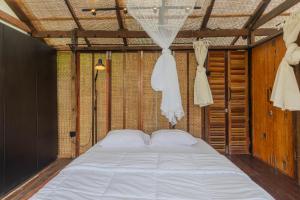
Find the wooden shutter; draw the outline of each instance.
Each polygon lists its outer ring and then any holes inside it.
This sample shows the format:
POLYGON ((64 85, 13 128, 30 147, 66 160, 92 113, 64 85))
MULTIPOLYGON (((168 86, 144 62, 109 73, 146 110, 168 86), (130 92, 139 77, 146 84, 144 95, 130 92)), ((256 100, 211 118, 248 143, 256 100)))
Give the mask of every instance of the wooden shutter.
POLYGON ((225 93, 225 88, 226 82, 225 77, 226 73, 225 66, 225 51, 210 51, 208 55, 208 65, 207 69, 209 73, 208 78, 212 93, 214 102, 214 104, 209 106, 207 109, 206 131, 207 135, 206 137, 208 142, 218 151, 224 153, 226 148, 226 114, 225 110, 226 106, 225 99, 226 94, 225 93))
POLYGON ((228 128, 229 154, 247 154, 249 142, 248 137, 248 57, 247 52, 243 51, 229 51, 228 54, 228 128))

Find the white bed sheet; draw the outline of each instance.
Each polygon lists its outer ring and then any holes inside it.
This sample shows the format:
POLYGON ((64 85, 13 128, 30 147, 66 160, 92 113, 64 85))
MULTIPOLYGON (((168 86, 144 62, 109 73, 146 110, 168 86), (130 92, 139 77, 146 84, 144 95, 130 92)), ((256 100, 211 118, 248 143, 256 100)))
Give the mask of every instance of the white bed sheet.
POLYGON ((211 147, 203 141, 199 140, 198 144, 188 147, 157 147, 129 148, 103 148, 99 145, 96 145, 87 152, 72 162, 34 196, 30 199, 51 200, 60 200, 64 199, 69 200, 93 199, 110 200, 221 200, 260 200, 273 199, 270 195, 256 184, 243 172, 226 158, 218 153, 211 147))

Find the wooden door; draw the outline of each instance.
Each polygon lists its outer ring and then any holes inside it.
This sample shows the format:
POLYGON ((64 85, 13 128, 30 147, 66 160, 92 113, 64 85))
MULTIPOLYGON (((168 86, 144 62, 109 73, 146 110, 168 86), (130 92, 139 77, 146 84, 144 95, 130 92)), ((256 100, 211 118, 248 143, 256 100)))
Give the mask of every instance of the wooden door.
POLYGON ((248 51, 229 51, 228 54, 228 103, 228 128, 229 154, 249 154, 249 150, 248 117, 248 51))
POLYGON ((227 118, 226 107, 226 94, 225 90, 226 86, 226 51, 209 51, 208 55, 208 59, 207 68, 209 74, 208 79, 211 89, 213 97, 214 102, 215 103, 207 107, 206 133, 207 134, 206 138, 209 144, 213 146, 217 150, 222 153, 225 153, 226 149, 226 135, 227 131, 226 122, 227 118))
POLYGON ((267 58, 266 51, 267 48, 269 52, 271 47, 268 43, 254 48, 252 51, 252 77, 251 75, 252 81, 252 114, 252 141, 253 155, 258 158, 266 162, 270 163, 270 153, 271 155, 270 149, 272 146, 271 140, 270 138, 271 134, 268 134, 268 129, 267 131, 268 123, 267 115, 268 109, 268 103, 267 99, 268 99, 267 75, 267 71, 268 63, 266 62, 267 58))

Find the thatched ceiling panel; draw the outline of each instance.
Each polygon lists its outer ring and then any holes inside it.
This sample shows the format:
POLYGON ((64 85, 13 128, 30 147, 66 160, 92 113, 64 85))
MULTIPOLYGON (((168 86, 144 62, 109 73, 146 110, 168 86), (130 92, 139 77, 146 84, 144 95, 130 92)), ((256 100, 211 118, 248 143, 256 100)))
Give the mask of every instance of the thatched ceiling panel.
POLYGON ((265 24, 260 27, 261 28, 281 28, 284 22, 288 17, 289 16, 278 16, 274 18, 265 24))
POLYGON ((20 3, 23 8, 24 12, 30 16, 30 18, 39 18, 37 19, 44 18, 57 18, 70 17, 71 19, 71 15, 64 1, 65 0, 24 0, 20 3))
MULTIPOLYGON (((53 46, 57 48, 64 48, 68 47, 68 44, 71 44, 71 39, 67 38, 45 38, 45 42, 46 41, 48 45, 53 46)), ((85 40, 82 38, 78 38, 78 43, 81 44, 85 44, 85 40)))
POLYGON ((107 19, 103 20, 80 20, 81 26, 82 24, 83 29, 88 30, 103 30, 112 31, 116 31, 120 28, 119 27, 117 19, 107 19))
POLYGON ((202 17, 199 17, 195 18, 188 18, 185 22, 181 30, 198 30, 200 29, 203 18, 202 17))
POLYGON ((57 21, 49 20, 44 20, 42 21, 33 21, 34 26, 40 31, 46 31, 44 30, 51 31, 69 31, 77 27, 76 23, 72 20, 57 21))
POLYGON ((92 45, 97 44, 97 45, 102 44, 106 45, 115 44, 123 44, 123 42, 122 38, 88 38, 88 39, 91 43, 92 45))
POLYGON ((148 38, 128 38, 127 40, 129 45, 154 45, 154 43, 152 39, 148 38))
POLYGON ((243 14, 247 14, 249 15, 253 13, 253 12, 261 1, 262 0, 216 0, 212 11, 212 15, 221 15, 230 14, 230 15, 234 14, 239 15, 243 14))
MULTIPOLYGON (((82 9, 85 8, 111 8, 115 7, 115 1, 113 0, 70 0, 72 6, 74 10, 77 17, 80 18, 90 17, 92 16, 91 13, 87 12, 82 12, 82 9)), ((100 11, 102 12, 98 12, 97 16, 106 17, 116 17, 116 12, 114 11, 100 11)))
POLYGON ((173 43, 173 45, 178 45, 182 44, 187 45, 192 45, 193 42, 196 41, 196 38, 176 38, 173 43))
POLYGON ((235 37, 217 37, 213 38, 205 38, 208 42, 209 40, 210 45, 215 46, 225 46, 230 45, 234 38, 235 37))
POLYGON ((241 29, 248 19, 248 17, 219 17, 215 18, 211 17, 208 22, 208 28, 213 29, 241 29))
POLYGON ((131 18, 126 18, 125 22, 124 25, 125 23, 125 28, 132 31, 142 31, 143 29, 140 25, 135 19, 131 18))

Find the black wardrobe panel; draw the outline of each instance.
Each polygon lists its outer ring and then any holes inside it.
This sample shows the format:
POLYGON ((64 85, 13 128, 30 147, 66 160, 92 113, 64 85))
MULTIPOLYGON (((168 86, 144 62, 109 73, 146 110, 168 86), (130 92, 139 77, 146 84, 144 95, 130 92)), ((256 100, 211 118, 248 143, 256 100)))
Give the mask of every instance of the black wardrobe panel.
POLYGON ((3 94, 4 86, 3 88, 4 82, 3 84, 4 76, 4 68, 2 62, 2 58, 3 52, 1 49, 3 42, 3 33, 2 35, 3 30, 3 26, 4 25, 0 24, 0 195, 5 190, 4 185, 4 113, 3 106, 4 108, 3 94))
POLYGON ((49 47, 42 46, 39 48, 40 64, 38 67, 38 82, 37 86, 38 96, 38 158, 39 169, 47 165, 52 161, 56 159, 57 153, 58 136, 57 119, 57 83, 56 76, 56 51, 49 49, 49 47))
POLYGON ((5 27, 4 30, 4 37, 3 46, 4 52, 3 60, 5 68, 5 119, 5 185, 10 188, 13 187, 33 174, 37 169, 37 153, 36 149, 37 139, 37 120, 36 75, 36 67, 35 60, 39 58, 34 55, 34 48, 36 47, 30 38, 24 34, 17 32, 11 28, 5 27))

